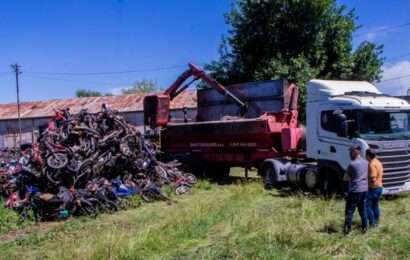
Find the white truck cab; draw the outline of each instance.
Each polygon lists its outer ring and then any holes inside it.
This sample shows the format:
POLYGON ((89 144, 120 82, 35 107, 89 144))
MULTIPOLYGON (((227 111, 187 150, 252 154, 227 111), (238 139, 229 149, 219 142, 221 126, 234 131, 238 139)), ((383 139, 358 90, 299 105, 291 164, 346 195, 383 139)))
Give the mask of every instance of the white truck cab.
POLYGON ((384 167, 384 194, 393 194, 405 191, 410 191, 410 105, 407 101, 397 98, 382 94, 374 85, 364 81, 343 81, 321 80, 314 79, 309 82, 307 88, 307 102, 306 119, 307 123, 306 136, 306 149, 307 157, 318 161, 319 169, 327 172, 329 179, 335 178, 339 180, 344 173, 350 161, 348 149, 353 145, 361 145, 363 156, 367 148, 373 148, 384 167))

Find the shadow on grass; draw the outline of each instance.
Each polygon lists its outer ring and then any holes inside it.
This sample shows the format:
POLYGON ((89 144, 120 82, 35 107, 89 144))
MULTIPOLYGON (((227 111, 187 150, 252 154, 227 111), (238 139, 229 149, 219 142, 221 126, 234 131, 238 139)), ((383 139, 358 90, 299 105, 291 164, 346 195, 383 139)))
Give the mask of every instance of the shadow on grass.
POLYGON ((318 231, 319 233, 332 234, 338 233, 340 232, 338 227, 339 225, 335 223, 328 223, 324 225, 323 228, 319 229, 318 231))
POLYGON ((398 200, 403 197, 399 195, 384 195, 383 197, 382 195, 382 199, 386 200, 387 201, 393 201, 398 200))
POLYGON ((267 191, 271 191, 268 194, 273 197, 287 198, 288 197, 303 197, 311 199, 335 199, 339 197, 337 196, 325 196, 320 193, 321 192, 315 191, 308 191, 293 187, 283 187, 281 188, 273 189, 267 191))
POLYGON ((208 181, 213 184, 220 185, 232 185, 246 183, 259 182, 261 178, 255 177, 249 177, 247 180, 245 177, 237 176, 208 176, 204 175, 206 176, 197 176, 198 180, 203 180, 208 181))

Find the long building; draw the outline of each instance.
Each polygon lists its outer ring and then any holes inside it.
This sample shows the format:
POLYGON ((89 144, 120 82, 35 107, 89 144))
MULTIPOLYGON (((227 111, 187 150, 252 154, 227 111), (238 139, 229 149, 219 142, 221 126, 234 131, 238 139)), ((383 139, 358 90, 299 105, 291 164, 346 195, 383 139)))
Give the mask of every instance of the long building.
MULTIPOLYGON (((69 107, 71 113, 77 113, 82 109, 86 109, 92 113, 100 112, 102 104, 106 104, 112 109, 118 110, 126 119, 129 123, 142 128, 143 124, 143 101, 144 95, 132 94, 133 95, 112 96, 90 97, 27 102, 20 103, 21 133, 22 143, 31 142, 36 142, 39 133, 39 129, 45 125, 55 114, 55 110, 69 107)), ((18 109, 16 103, 10 103, 6 104, 0 104, 0 148, 7 148, 17 147, 19 143, 18 109)), ((174 120, 183 119, 184 115, 183 109, 186 108, 187 113, 189 120, 195 120, 196 116, 196 107, 197 103, 195 91, 185 91, 176 97, 171 103, 171 116, 174 120)))

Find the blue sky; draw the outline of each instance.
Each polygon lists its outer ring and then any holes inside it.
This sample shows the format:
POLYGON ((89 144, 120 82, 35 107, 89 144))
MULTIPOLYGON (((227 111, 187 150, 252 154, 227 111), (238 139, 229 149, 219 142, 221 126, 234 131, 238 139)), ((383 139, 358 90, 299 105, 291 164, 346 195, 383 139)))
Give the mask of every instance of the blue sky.
MULTIPOLYGON (((217 58, 217 52, 221 37, 226 32, 227 28, 224 22, 223 13, 229 10, 231 1, 215 0, 200 1, 184 0, 158 0, 154 1, 130 0, 45 0, 41 1, 29 0, 0 0, 0 85, 1 91, 0 102, 15 102, 15 85, 10 64, 17 62, 22 65, 21 86, 21 100, 37 100, 73 97, 76 89, 84 88, 108 92, 130 86, 136 79, 151 79, 166 88, 184 68, 183 65, 190 61, 201 64, 217 58), (140 71, 133 73, 102 75, 70 75, 53 73, 82 73, 128 71, 140 71)), ((385 78, 395 78, 410 74, 410 26, 392 29, 393 26, 410 22, 410 1, 402 0, 388 1, 354 0, 338 1, 354 9, 359 17, 358 23, 364 26, 356 33, 362 35, 354 38, 355 47, 361 40, 371 40, 385 45, 385 78)), ((402 93, 410 86, 410 77, 379 84, 381 88, 393 94, 402 93)))

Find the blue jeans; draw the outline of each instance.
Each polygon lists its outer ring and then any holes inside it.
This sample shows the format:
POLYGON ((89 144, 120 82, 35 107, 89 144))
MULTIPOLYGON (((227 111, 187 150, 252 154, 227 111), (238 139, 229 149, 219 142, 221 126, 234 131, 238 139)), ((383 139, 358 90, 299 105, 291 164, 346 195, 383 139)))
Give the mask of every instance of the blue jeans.
POLYGON ((350 230, 351 230, 352 223, 355 210, 358 208, 359 214, 361 218, 361 225, 362 229, 367 229, 368 225, 367 208, 366 206, 367 192, 362 192, 354 193, 352 192, 347 195, 346 199, 345 218, 345 229, 350 230))
POLYGON ((379 187, 381 188, 369 189, 369 190, 367 198, 367 212, 369 223, 370 225, 374 225, 378 224, 379 220, 380 214, 379 202, 382 195, 383 189, 383 188, 379 187))

